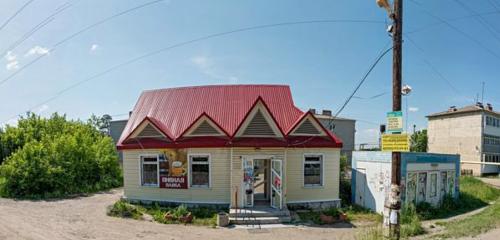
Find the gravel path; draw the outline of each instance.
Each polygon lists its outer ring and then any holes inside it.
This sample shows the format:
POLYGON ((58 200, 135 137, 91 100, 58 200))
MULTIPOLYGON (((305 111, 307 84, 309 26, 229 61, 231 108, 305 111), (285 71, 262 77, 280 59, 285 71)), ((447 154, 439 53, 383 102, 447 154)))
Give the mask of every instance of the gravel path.
POLYGON ((106 215, 106 207, 118 200, 122 194, 122 189, 117 189, 109 192, 96 194, 92 196, 53 201, 19 201, 0 198, 0 239, 64 240, 69 239, 104 239, 108 240, 119 239, 156 239, 160 240, 197 239, 209 240, 214 239, 299 239, 303 240, 326 239, 353 239, 355 231, 351 228, 330 228, 308 227, 275 228, 258 230, 236 229, 214 229, 206 227, 175 225, 167 225, 144 221, 115 218, 106 215))

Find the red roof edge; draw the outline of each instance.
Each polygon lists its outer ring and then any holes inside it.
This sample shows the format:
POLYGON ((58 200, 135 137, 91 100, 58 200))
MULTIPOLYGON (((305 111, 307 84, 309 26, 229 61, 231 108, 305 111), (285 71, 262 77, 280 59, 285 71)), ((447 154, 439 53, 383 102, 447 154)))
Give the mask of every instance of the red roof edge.
POLYGON ((136 126, 137 127, 133 130, 129 132, 131 133, 119 143, 122 144, 128 140, 129 140, 130 136, 136 131, 138 127, 142 125, 145 121, 147 121, 152 124, 162 133, 171 141, 173 141, 173 137, 168 133, 164 131, 164 129, 160 127, 156 121, 156 120, 147 116, 136 126))
POLYGON ((282 135, 285 136, 284 132, 280 125, 277 123, 276 119, 270 110, 267 104, 261 96, 258 96, 255 101, 249 109, 245 115, 245 116, 242 121, 241 121, 231 137, 231 139, 233 139, 238 131, 239 131, 243 124, 247 119, 248 118, 251 111, 255 108, 259 101, 263 102, 262 103, 274 122, 274 123, 278 128, 282 135))
POLYGON ((308 111, 309 115, 310 113, 312 117, 321 128, 322 130, 326 132, 326 133, 331 139, 337 143, 339 147, 343 147, 343 143, 341 139, 339 138, 334 134, 323 126, 316 117, 312 113, 308 111))
POLYGON ((220 130, 228 137, 230 137, 230 134, 229 134, 221 127, 219 123, 218 123, 211 117, 205 112, 204 112, 198 116, 181 134, 176 138, 176 140, 180 138, 184 137, 185 134, 192 128, 194 124, 198 121, 204 116, 206 117, 216 125, 219 129, 220 130))
POLYGON ((287 132, 286 136, 288 137, 292 131, 293 130, 296 128, 299 123, 309 115, 312 117, 312 118, 320 127, 327 135, 331 140, 338 144, 341 144, 338 146, 342 147, 343 144, 341 139, 336 136, 324 127, 314 115, 310 111, 306 111, 302 116, 298 118, 298 119, 287 132))

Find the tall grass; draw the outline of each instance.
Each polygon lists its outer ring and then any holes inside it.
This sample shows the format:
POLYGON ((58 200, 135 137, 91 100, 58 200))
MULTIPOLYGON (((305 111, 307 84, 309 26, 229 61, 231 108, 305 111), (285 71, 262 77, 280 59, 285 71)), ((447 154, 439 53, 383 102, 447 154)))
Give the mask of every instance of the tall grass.
POLYGON ((428 203, 424 202, 417 205, 417 211, 421 218, 425 220, 445 218, 461 214, 486 206, 491 202, 500 197, 500 190, 492 187, 473 177, 467 176, 460 177, 460 190, 459 199, 455 199, 450 196, 445 197, 438 208, 432 206, 428 203))

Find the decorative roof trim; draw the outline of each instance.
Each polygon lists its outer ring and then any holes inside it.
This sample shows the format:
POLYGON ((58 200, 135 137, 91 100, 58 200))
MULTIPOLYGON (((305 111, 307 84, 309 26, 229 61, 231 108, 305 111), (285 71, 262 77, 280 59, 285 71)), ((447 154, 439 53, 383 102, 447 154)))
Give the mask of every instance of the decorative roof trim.
POLYGON ((324 128, 321 128, 322 124, 317 121, 313 120, 314 116, 311 112, 311 114, 304 114, 295 124, 290 130, 287 134, 287 136, 326 136, 328 135, 324 128), (295 133, 299 127, 307 121, 308 119, 320 134, 309 134, 295 133))
POLYGON ((212 136, 229 136, 229 134, 215 121, 205 112, 203 112, 200 116, 196 118, 176 140, 181 138, 184 137, 193 137, 212 136), (208 123, 217 130, 220 134, 214 135, 191 135, 192 132, 196 130, 196 128, 206 119, 208 123))
POLYGON ((160 127, 158 125, 152 118, 146 117, 134 128, 136 129, 132 130, 128 136, 124 138, 123 142, 125 142, 131 139, 131 137, 140 133, 135 133, 140 129, 141 129, 144 124, 150 124, 159 132, 166 138, 171 141, 173 141, 173 138, 160 127))
POLYGON ((284 137, 285 135, 283 129, 278 125, 276 120, 274 116, 270 110, 268 106, 261 96, 259 96, 255 101, 251 107, 250 107, 242 121, 241 121, 231 137, 231 138, 240 137, 243 130, 243 126, 249 122, 250 121, 251 121, 250 115, 254 112, 254 109, 259 108, 259 103, 262 104, 262 109, 266 111, 262 112, 266 115, 270 116, 272 122, 268 122, 273 130, 277 129, 276 136, 274 137, 284 137))

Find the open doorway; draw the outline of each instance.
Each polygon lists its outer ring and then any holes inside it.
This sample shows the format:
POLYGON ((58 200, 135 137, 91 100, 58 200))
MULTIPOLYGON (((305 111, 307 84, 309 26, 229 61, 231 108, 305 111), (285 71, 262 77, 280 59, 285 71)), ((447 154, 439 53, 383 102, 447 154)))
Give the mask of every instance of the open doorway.
POLYGON ((270 165, 270 159, 254 159, 254 177, 253 186, 254 192, 253 190, 254 196, 254 206, 270 206, 270 194, 271 190, 270 183, 270 172, 271 174, 270 165))

